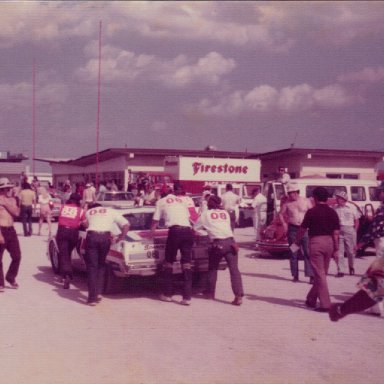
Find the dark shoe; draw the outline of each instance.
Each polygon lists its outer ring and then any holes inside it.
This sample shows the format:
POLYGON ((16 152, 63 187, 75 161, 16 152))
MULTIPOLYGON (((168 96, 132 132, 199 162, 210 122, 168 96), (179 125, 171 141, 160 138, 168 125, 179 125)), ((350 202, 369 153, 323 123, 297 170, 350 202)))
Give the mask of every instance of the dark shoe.
POLYGON ((309 284, 313 285, 314 283, 314 278, 312 275, 309 280, 309 284))
POLYGON ((341 304, 337 303, 339 304, 332 304, 329 310, 329 317, 331 321, 335 322, 345 316, 341 313, 341 304))
POLYGON ((292 282, 298 282, 299 280, 298 276, 294 276, 292 280, 292 282))
POLYGON ((204 293, 206 294, 203 294, 204 299, 210 300, 214 300, 215 299, 214 295, 209 293, 204 293))
POLYGON ((240 296, 236 296, 234 300, 230 303, 233 305, 239 306, 242 305, 242 297, 240 296))
POLYGON ((10 284, 11 288, 16 289, 20 288, 19 287, 18 283, 15 281, 12 282, 8 280, 6 281, 10 284))
POLYGON ((65 289, 69 289, 70 287, 70 281, 69 276, 66 276, 64 280, 64 283, 63 288, 65 289))
POLYGON ((92 306, 96 306, 97 304, 97 299, 88 299, 87 301, 87 305, 92 306))
POLYGON ((316 303, 312 303, 307 300, 305 302, 306 307, 310 308, 314 308, 312 309, 316 308, 316 303))
POLYGON ((191 304, 191 300, 184 299, 179 303, 182 305, 186 306, 190 306, 191 304))
POLYGON ((349 273, 350 275, 354 275, 355 273, 355 272, 354 268, 349 268, 349 273))
POLYGON ((96 297, 96 302, 99 303, 102 301, 102 296, 98 295, 97 299, 96 297))
POLYGON ((314 311, 319 312, 329 312, 329 308, 318 307, 314 309, 314 311))
POLYGON ((344 273, 340 272, 338 272, 335 277, 344 277, 344 273))

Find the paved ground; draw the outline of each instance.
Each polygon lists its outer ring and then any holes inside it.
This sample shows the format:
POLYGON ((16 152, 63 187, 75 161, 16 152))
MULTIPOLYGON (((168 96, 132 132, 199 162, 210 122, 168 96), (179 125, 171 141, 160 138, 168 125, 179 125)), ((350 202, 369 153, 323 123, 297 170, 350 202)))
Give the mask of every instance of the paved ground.
MULTIPOLYGON (((228 271, 219 272, 217 300, 213 302, 196 298, 190 307, 183 307, 176 302, 181 298, 176 295, 174 304, 157 301, 155 291, 149 287, 136 285, 117 295, 105 297, 99 307, 84 306, 86 295, 84 275, 76 275, 76 283, 69 291, 61 289, 51 272, 46 254, 47 236, 20 237, 23 253, 23 260, 19 278, 20 290, 7 289, 1 294, 0 359, 1 382, 13 384, 126 384, 134 383, 179 384, 306 383, 378 383, 382 382, 383 319, 366 314, 351 315, 339 323, 330 323, 327 314, 316 313, 304 307, 304 299, 309 286, 306 279, 298 283, 291 283, 288 260, 262 257, 254 250, 252 243, 252 228, 237 230, 236 238, 241 242, 240 263, 246 294, 243 306, 235 307, 228 304, 232 299, 228 271)), ((355 292, 355 282, 374 257, 370 255, 356 261, 356 276, 347 276, 341 279, 329 275, 329 285, 333 301, 342 300, 355 292)), ((9 257, 5 253, 4 262, 8 267, 9 257)), ((335 274, 335 267, 332 263, 331 274, 335 274)), ((17 222, 17 230, 21 234, 21 227, 17 222)))

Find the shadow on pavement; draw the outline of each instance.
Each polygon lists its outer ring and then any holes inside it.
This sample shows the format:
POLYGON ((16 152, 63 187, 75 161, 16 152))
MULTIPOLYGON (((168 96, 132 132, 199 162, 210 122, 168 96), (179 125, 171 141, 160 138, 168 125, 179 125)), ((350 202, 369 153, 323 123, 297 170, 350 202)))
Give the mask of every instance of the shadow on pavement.
POLYGON ((305 305, 305 300, 299 300, 291 299, 291 300, 275 297, 270 297, 262 296, 251 294, 245 294, 245 298, 249 299, 247 300, 263 301, 268 303, 281 305, 285 306, 294 307, 298 309, 308 309, 305 305))

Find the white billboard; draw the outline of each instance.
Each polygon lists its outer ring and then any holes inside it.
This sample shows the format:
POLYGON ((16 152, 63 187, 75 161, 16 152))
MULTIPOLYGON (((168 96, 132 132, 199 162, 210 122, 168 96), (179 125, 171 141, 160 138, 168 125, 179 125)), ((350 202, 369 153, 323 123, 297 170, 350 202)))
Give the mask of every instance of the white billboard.
POLYGON ((193 181, 242 182, 260 182, 260 160, 256 159, 233 159, 190 157, 182 157, 170 156, 165 158, 164 167, 164 172, 171 174, 174 180, 193 181))

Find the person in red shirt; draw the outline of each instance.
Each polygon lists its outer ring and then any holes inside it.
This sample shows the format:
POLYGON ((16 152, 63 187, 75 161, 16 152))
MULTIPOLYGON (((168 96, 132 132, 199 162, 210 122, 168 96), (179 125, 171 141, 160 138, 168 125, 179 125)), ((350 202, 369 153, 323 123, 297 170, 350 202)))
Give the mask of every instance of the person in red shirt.
POLYGON ((62 206, 58 220, 58 228, 56 237, 59 253, 59 259, 60 273, 64 282, 64 289, 69 289, 70 285, 70 280, 73 278, 71 262, 71 254, 77 243, 79 235, 79 229, 81 224, 85 218, 84 210, 80 206, 80 202, 81 198, 77 193, 72 193, 66 203, 62 206))

